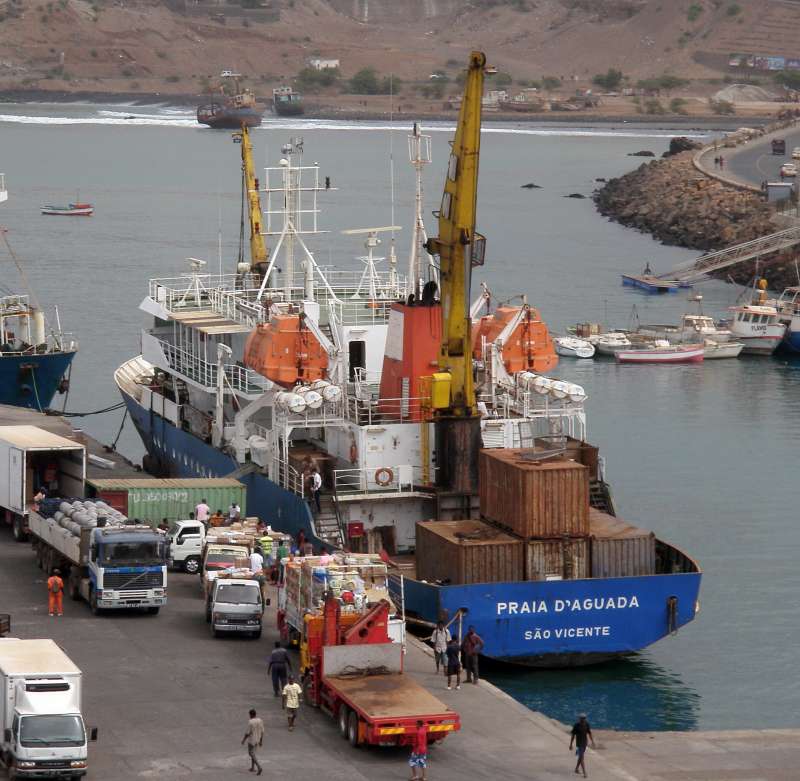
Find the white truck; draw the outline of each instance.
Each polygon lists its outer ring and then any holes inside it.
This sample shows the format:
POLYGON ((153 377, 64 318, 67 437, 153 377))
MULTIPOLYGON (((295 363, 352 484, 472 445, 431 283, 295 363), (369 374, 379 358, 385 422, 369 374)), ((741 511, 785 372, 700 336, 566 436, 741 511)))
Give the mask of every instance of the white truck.
POLYGON ((29 513, 33 506, 34 497, 40 488, 45 488, 49 495, 71 497, 84 495, 86 471, 86 453, 83 445, 38 427, 27 425, 0 426, 0 518, 12 527, 14 538, 23 543, 27 538, 29 513))
POLYGON ((88 741, 96 740, 98 729, 85 727, 81 711, 81 671, 51 639, 22 639, 4 638, 0 640, 0 685, 2 701, 0 705, 0 723, 2 737, 0 756, 10 779, 80 778, 87 773, 88 741))
POLYGON ((191 574, 197 574, 200 570, 206 534, 204 523, 196 520, 178 520, 170 529, 168 536, 170 544, 170 566, 183 570, 191 574))

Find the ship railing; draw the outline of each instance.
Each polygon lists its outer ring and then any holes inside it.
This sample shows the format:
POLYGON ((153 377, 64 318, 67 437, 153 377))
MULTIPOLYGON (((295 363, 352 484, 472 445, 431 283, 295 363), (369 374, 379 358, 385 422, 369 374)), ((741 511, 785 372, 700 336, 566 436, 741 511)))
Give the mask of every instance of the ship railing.
MULTIPOLYGON (((156 339, 169 363, 171 369, 206 388, 215 388, 217 381, 217 364, 205 360, 196 355, 174 345, 164 340, 156 339)), ((270 382, 265 378, 252 370, 238 364, 226 363, 223 367, 227 388, 245 394, 253 395, 262 393, 270 386, 270 382)))
POLYGON ((317 409, 307 408, 303 413, 295 413, 276 405, 275 410, 276 415, 289 426, 294 428, 301 427, 315 427, 341 423, 345 420, 345 404, 343 399, 336 402, 325 402, 317 409))
POLYGON ((377 469, 373 467, 334 469, 334 480, 335 492, 337 496, 367 495, 373 493, 409 493, 415 491, 415 486, 421 482, 422 471, 421 467, 403 464, 399 465, 384 466, 377 469))
POLYGON ((346 415, 347 419, 361 426, 419 422, 429 417, 429 408, 430 400, 426 397, 413 397, 381 398, 376 395, 372 397, 362 397, 348 396, 346 400, 346 415))
POLYGON ((209 292, 209 300, 212 309, 224 318, 253 329, 259 323, 264 321, 266 316, 265 308, 255 300, 257 296, 258 290, 238 290, 234 291, 221 289, 214 289, 209 292))
POLYGON ((275 455, 273 459, 274 480, 282 487, 302 497, 305 495, 305 488, 302 476, 292 465, 275 455))
POLYGON ((393 300, 387 299, 380 299, 374 300, 362 295, 360 299, 331 299, 327 302, 337 321, 343 325, 382 325, 387 324, 393 300))
POLYGON ((211 295, 213 291, 221 289, 226 290, 236 290, 237 284, 241 286, 240 278, 234 274, 203 274, 201 275, 150 279, 148 289, 149 297, 170 311, 182 311, 190 309, 202 309, 211 308, 211 295))

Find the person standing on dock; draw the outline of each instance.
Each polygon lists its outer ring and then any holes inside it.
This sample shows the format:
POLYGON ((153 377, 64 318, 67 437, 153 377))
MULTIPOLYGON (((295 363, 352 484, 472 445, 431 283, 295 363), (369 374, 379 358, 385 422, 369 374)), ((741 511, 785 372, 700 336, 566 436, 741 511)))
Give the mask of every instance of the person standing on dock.
POLYGON ((286 709, 288 722, 288 727, 289 731, 293 731, 296 717, 300 702, 300 697, 302 694, 302 687, 295 681, 294 677, 290 675, 286 686, 284 686, 282 691, 284 708, 286 709))
POLYGON ((412 771, 411 781, 426 781, 427 755, 427 729, 422 720, 418 720, 416 724, 416 729, 414 733, 411 754, 408 763, 412 771))
POLYGON ((479 675, 478 656, 484 645, 482 638, 476 632, 473 626, 469 626, 467 634, 462 643, 462 650, 464 657, 464 663, 466 674, 466 682, 477 685, 479 680, 479 675))
POLYGON ((429 640, 433 644, 436 669, 438 675, 441 666, 444 672, 446 671, 447 663, 447 646, 451 639, 451 634, 448 629, 444 626, 444 622, 439 620, 429 640))
POLYGON ((235 502, 233 502, 230 507, 229 513, 228 524, 229 525, 239 521, 241 516, 241 511, 239 505, 235 502))
POLYGON ((210 513, 210 508, 205 498, 204 498, 196 505, 195 512, 196 519, 207 526, 210 513))
POLYGON ((574 743, 576 747, 577 764, 574 771, 577 775, 580 769, 583 773, 584 778, 588 777, 585 765, 585 754, 589 740, 593 748, 595 748, 595 744, 590 726, 585 713, 580 713, 577 722, 573 725, 571 733, 570 746, 571 751, 574 743))
POLYGON ((59 569, 53 569, 51 577, 47 580, 49 614, 51 617, 55 615, 63 616, 63 597, 64 585, 59 569))
POLYGON ((461 670, 460 655, 460 650, 458 642, 456 638, 450 638, 446 650, 446 663, 447 689, 451 690, 451 684, 452 676, 455 675, 456 679, 456 689, 460 691, 460 674, 461 670))
POLYGON ((251 761, 250 773, 257 770, 257 775, 262 775, 263 769, 258 760, 256 752, 263 744, 264 725, 262 719, 258 718, 255 710, 250 708, 249 715, 248 728, 241 742, 243 746, 247 742, 248 755, 251 761))
POLYGON ((321 503, 320 496, 322 485, 322 478, 317 467, 314 467, 310 477, 310 486, 311 490, 318 514, 321 512, 321 503))
POLYGON ((274 697, 278 697, 287 683, 287 675, 291 670, 291 660, 286 649, 281 647, 280 641, 276 641, 275 646, 271 654, 267 673, 271 675, 274 697))

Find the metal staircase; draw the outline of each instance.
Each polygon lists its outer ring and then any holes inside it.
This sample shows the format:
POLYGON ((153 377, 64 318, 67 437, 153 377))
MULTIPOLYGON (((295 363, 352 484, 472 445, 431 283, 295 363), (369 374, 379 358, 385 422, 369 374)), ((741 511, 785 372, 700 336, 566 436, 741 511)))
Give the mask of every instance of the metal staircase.
POLYGON ((616 514, 609 485, 601 480, 594 480, 590 482, 590 506, 594 508, 610 515, 615 516, 616 514))
POLYGON ((796 226, 721 250, 705 254, 691 262, 680 264, 667 273, 658 275, 658 279, 683 282, 694 282, 711 273, 733 265, 787 249, 800 244, 800 226, 796 226))
POLYGON ((322 493, 320 497, 321 512, 317 513, 315 504, 311 501, 311 507, 314 518, 314 525, 317 537, 337 549, 342 549, 345 541, 335 499, 332 494, 322 493))

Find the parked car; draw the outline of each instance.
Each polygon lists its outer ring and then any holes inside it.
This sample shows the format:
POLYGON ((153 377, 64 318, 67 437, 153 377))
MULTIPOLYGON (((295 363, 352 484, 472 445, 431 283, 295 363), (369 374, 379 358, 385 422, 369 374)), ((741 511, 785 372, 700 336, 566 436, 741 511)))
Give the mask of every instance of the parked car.
POLYGON ((797 177, 797 167, 794 163, 786 162, 781 167, 780 172, 783 177, 797 177))

